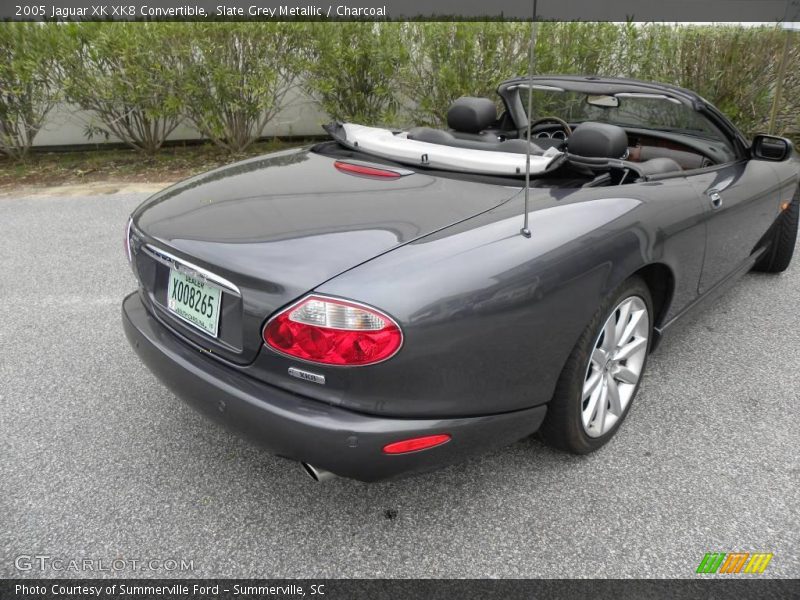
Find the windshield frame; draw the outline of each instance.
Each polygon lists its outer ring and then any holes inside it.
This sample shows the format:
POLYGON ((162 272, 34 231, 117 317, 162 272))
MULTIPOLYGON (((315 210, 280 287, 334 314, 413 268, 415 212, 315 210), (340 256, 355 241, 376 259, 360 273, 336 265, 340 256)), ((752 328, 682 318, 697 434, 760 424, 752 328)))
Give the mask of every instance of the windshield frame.
MULTIPOLYGON (((635 129, 678 134, 721 143, 729 142, 728 138, 715 124, 692 108, 667 95, 644 92, 623 92, 603 95, 619 100, 618 106, 600 107, 587 102, 590 95, 583 92, 561 89, 550 86, 529 85, 523 82, 513 89, 520 97, 523 108, 527 103, 527 93, 532 89, 534 94, 540 91, 543 95, 537 99, 534 95, 533 106, 542 106, 542 99, 546 103, 559 100, 559 95, 564 94, 564 103, 558 110, 552 111, 546 108, 534 112, 530 120, 534 121, 549 116, 557 116, 574 126, 587 121, 605 123, 628 129, 635 129), (657 110, 664 107, 662 123, 655 122, 657 115, 651 120, 637 116, 636 111, 657 110), (687 121, 687 128, 668 125, 665 121, 682 119, 687 121)), ((525 113, 527 123, 527 110, 523 109, 525 113)))
MULTIPOLYGON (((693 110, 706 120, 722 134, 722 143, 730 148, 736 160, 749 157, 749 142, 737 127, 718 109, 706 100, 692 91, 672 85, 622 78, 568 75, 544 75, 532 77, 518 77, 503 81, 496 90, 505 105, 508 115, 519 133, 527 127, 527 118, 519 91, 520 85, 529 86, 531 82, 535 88, 554 91, 558 90, 571 91, 592 95, 608 95, 624 92, 659 94, 669 97, 693 110)), ((667 131, 653 129, 649 131, 660 132, 670 135, 667 131)))

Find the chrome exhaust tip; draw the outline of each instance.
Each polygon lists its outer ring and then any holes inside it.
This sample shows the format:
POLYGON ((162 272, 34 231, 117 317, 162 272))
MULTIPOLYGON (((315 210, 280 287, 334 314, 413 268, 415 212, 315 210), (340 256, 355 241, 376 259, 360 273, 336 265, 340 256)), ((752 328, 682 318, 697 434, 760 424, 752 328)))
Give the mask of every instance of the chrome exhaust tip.
POLYGON ((336 478, 336 475, 328 471, 319 468, 304 462, 300 462, 301 465, 305 473, 309 476, 315 481, 320 482, 336 478))

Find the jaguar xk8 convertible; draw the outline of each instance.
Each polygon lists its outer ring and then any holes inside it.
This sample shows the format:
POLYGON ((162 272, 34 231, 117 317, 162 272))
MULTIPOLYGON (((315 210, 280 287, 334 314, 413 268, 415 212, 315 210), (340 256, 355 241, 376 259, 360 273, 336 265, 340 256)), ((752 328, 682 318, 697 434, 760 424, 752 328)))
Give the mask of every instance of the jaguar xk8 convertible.
POLYGON ((617 432, 633 404, 651 349, 678 318, 751 269, 776 273, 790 265, 798 226, 798 160, 789 140, 762 134, 748 141, 718 109, 695 93, 669 85, 597 77, 545 76, 507 80, 498 87, 498 99, 466 97, 454 101, 446 116, 447 129, 416 127, 401 132, 344 122, 329 125, 330 141, 254 158, 196 176, 156 194, 134 211, 127 226, 125 249, 140 287, 122 303, 125 334, 143 361, 176 394, 214 418, 255 437, 275 454, 297 461, 316 479, 337 475, 372 481, 436 468, 537 433, 549 444, 575 454, 598 450, 617 432))

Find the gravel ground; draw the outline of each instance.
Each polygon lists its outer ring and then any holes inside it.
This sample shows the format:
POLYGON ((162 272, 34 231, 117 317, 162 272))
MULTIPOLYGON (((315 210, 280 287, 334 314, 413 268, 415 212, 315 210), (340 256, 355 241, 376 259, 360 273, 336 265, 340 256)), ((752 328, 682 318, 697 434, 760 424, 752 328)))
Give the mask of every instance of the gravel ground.
POLYGON ((123 576, 324 577, 690 577, 706 551, 768 551, 775 555, 765 575, 800 578, 800 431, 798 427, 800 260, 783 276, 748 275, 710 308, 677 326, 651 358, 648 374, 622 432, 601 452, 580 458, 552 451, 531 438, 484 457, 425 476, 372 485, 346 480, 315 484, 294 463, 274 457, 203 418, 175 398, 144 368, 125 341, 120 322, 120 302, 136 285, 123 257, 123 229, 127 215, 146 195, 118 194, 111 196, 13 198, 0 200, 0 349, 0 577, 78 575, 48 570, 17 571, 16 556, 43 554, 60 559, 181 559, 194 562, 192 572, 121 570, 123 576))

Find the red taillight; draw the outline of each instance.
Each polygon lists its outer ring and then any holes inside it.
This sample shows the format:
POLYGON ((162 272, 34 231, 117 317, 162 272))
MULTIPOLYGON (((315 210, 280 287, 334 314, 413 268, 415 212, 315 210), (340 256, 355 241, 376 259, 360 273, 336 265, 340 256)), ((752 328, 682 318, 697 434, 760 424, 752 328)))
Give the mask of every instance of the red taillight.
POLYGON ((452 437, 448 434, 438 434, 408 439, 388 444, 383 448, 383 452, 387 454, 400 454, 414 452, 432 448, 448 442, 452 437))
POLYGON ((268 346, 278 351, 307 361, 324 364, 349 366, 366 365, 383 361, 394 355, 402 345, 402 333, 397 324, 388 316, 372 308, 341 300, 319 296, 309 296, 270 320, 264 329, 263 337, 268 346))
POLYGON ((340 171, 355 175, 377 178, 386 178, 395 179, 401 177, 401 174, 395 171, 384 169, 380 169, 363 165, 338 161, 334 163, 335 168, 340 171))
POLYGON ((130 218, 125 228, 125 236, 124 245, 126 256, 129 262, 133 261, 132 260, 132 256, 130 243, 130 239, 132 223, 132 218, 130 218))

